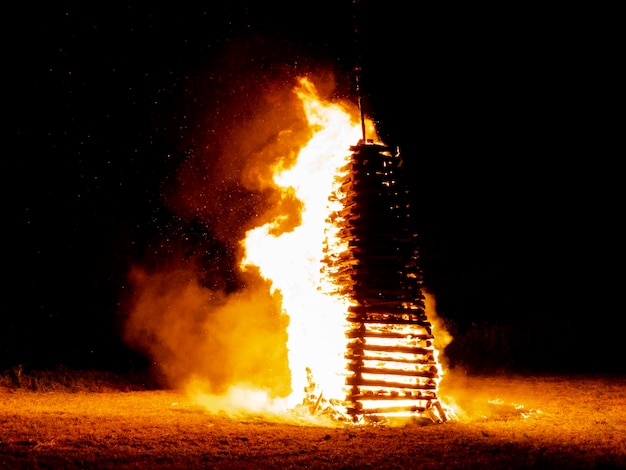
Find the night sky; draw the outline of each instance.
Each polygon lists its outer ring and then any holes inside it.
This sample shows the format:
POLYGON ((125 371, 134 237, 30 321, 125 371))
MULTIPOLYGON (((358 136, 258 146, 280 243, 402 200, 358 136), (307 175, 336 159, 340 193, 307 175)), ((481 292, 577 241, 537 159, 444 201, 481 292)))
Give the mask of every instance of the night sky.
POLYGON ((82 5, 17 6, 5 14, 4 75, 5 144, 2 165, 4 273, 0 334, 0 369, 20 363, 43 368, 59 364, 93 368, 124 367, 143 358, 135 350, 129 351, 119 332, 129 288, 128 274, 132 265, 156 263, 178 251, 210 253, 221 260, 217 275, 228 288, 237 288, 230 266, 233 253, 218 235, 220 220, 208 226, 171 210, 167 197, 180 166, 211 139, 223 147, 219 132, 247 119, 244 101, 252 101, 265 81, 330 69, 336 75, 337 95, 355 99, 354 68, 360 65, 365 110, 375 119, 384 142, 399 146, 405 160, 417 214, 425 286, 437 299, 438 313, 461 332, 483 325, 512 325, 526 332, 536 328, 538 341, 550 342, 558 331, 570 357, 580 354, 591 371, 596 361, 623 371, 620 321, 625 309, 618 299, 622 289, 623 149, 623 31, 614 24, 617 13, 596 7, 528 8, 520 7, 424 7, 406 2, 344 1, 286 5, 276 2, 213 2, 155 6, 129 2, 98 7, 82 5))

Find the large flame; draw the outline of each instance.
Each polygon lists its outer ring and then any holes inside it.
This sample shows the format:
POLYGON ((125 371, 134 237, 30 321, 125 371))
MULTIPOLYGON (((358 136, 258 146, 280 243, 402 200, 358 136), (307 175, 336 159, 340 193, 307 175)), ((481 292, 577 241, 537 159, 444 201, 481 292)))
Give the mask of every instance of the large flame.
MULTIPOLYGON (((291 394, 288 401, 290 407, 302 401, 304 391, 313 381, 328 398, 341 398, 344 394, 346 367, 344 356, 346 348, 346 329, 345 316, 350 300, 334 293, 331 281, 324 277, 323 259, 328 252, 344 250, 329 216, 335 209, 332 196, 337 192, 342 174, 350 157, 350 146, 357 144, 362 136, 360 117, 341 104, 321 101, 311 81, 302 78, 295 91, 302 102, 313 135, 308 143, 299 153, 296 161, 290 168, 276 167, 274 173, 274 183, 286 193, 293 192, 302 203, 301 224, 289 231, 280 231, 281 216, 248 232, 244 241, 245 257, 241 263, 242 267, 257 266, 264 277, 272 282, 272 289, 281 295, 284 312, 289 317, 287 350, 291 377, 291 394)), ((371 136, 375 136, 373 121, 366 122, 371 136)))

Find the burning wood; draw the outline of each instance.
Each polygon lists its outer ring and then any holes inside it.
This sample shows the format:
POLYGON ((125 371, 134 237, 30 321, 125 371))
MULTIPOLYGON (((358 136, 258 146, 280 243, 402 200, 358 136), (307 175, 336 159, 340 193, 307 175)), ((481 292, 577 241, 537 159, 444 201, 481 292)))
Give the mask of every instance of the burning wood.
POLYGON ((402 186, 400 157, 384 145, 362 143, 351 148, 353 152, 346 175, 340 186, 339 201, 343 207, 330 216, 332 222, 341 226, 337 235, 346 242, 349 250, 334 258, 326 257, 327 271, 336 281, 338 293, 349 297, 356 303, 348 308, 346 319, 352 325, 345 335, 350 339, 345 356, 348 361, 346 384, 350 387, 346 397, 346 412, 356 421, 365 416, 424 415, 437 422, 447 421, 447 417, 436 395, 437 385, 440 373, 433 344, 432 328, 424 310, 421 273, 417 264, 418 253, 406 189, 402 186))

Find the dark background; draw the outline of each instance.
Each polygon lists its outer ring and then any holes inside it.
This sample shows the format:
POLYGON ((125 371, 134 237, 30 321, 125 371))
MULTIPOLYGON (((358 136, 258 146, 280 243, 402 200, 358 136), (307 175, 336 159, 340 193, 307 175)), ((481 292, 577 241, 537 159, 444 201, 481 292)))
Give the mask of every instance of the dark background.
MULTIPOLYGON (((161 197, 164 184, 194 145, 194 134, 200 130, 204 99, 189 83, 220 81, 220 71, 211 64, 235 43, 255 43, 259 73, 277 62, 305 69, 318 60, 334 66, 339 88, 352 93, 355 67, 360 64, 365 110, 375 118, 385 143, 399 146, 405 158, 418 219, 424 281, 456 340, 447 349, 453 363, 477 372, 499 370, 623 372, 622 238, 623 78, 623 33, 615 22, 618 13, 598 7, 426 7, 405 2, 343 1, 285 5, 271 2, 146 6, 130 2, 105 6, 57 5, 13 7, 4 15, 4 126, 7 138, 2 161, 4 275, 0 327, 0 366, 51 367, 62 363, 73 367, 122 369, 150 360, 121 341, 119 313, 128 288, 128 267, 162 248, 163 234, 187 223, 170 214, 161 197)), ((210 239, 201 226, 185 227, 203 250, 210 239)))

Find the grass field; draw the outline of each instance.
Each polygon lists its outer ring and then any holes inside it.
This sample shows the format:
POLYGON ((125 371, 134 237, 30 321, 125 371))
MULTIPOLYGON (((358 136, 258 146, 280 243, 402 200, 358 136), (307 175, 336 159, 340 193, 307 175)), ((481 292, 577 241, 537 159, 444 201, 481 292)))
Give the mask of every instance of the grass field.
POLYGON ((125 386, 119 391, 108 385, 70 387, 46 391, 7 386, 0 388, 0 468, 61 468, 65 469, 104 468, 177 468, 464 468, 626 468, 626 377, 602 376, 535 377, 529 376, 456 377, 448 376, 442 385, 440 396, 456 413, 453 419, 441 424, 419 422, 369 425, 335 424, 312 424, 294 416, 275 416, 256 414, 229 415, 225 411, 207 410, 181 392, 173 390, 135 390, 125 386))

